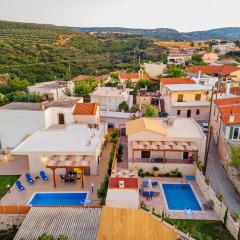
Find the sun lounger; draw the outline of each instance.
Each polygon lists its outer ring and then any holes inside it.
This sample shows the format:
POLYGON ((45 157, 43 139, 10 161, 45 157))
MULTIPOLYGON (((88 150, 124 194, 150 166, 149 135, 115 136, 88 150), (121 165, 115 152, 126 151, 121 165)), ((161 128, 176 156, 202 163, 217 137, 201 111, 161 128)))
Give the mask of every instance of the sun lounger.
POLYGON ((44 171, 40 171, 40 175, 39 173, 41 179, 44 181, 48 181, 49 179, 44 171))
POLYGON ((22 181, 17 180, 19 181, 16 181, 16 188, 20 191, 24 191, 25 189, 21 182, 22 181))
POLYGON ((158 186, 158 181, 153 181, 151 182, 153 187, 158 186))
POLYGON ((190 208, 185 208, 185 214, 188 215, 192 215, 192 212, 190 208))
POLYGON ((27 173, 26 172, 25 177, 28 183, 33 184, 35 182, 31 175, 29 174, 31 173, 27 173))
POLYGON ((142 187, 147 187, 149 185, 149 181, 148 180, 144 180, 142 183, 142 187))
POLYGON ((143 191, 143 196, 148 197, 152 197, 157 196, 161 193, 154 191, 143 191))

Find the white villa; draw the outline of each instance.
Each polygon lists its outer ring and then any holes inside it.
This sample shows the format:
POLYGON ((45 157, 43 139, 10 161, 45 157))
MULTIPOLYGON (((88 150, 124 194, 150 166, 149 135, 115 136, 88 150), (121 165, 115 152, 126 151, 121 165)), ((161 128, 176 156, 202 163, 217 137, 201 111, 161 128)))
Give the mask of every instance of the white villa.
POLYGON ((17 155, 22 155, 27 156, 29 163, 29 169, 32 174, 38 174, 40 170, 45 170, 46 172, 51 173, 50 169, 56 171, 58 174, 63 172, 67 168, 73 168, 85 167, 90 169, 90 175, 97 175, 97 167, 100 160, 101 149, 105 138, 105 133, 106 129, 104 124, 99 124, 92 127, 87 124, 69 124, 62 126, 56 125, 46 129, 38 130, 21 143, 15 148, 13 149, 12 154, 17 155))
POLYGON ((36 103, 22 102, 13 102, 4 106, 0 107, 0 142, 2 147, 13 148, 31 134, 35 131, 42 128, 47 128, 52 125, 63 124, 68 124, 73 122, 73 114, 75 104, 83 101, 83 99, 81 98, 68 97, 51 102, 36 103))
POLYGON ((128 140, 128 158, 129 168, 133 167, 142 168, 146 171, 152 172, 151 171, 154 166, 159 167, 161 172, 168 172, 177 168, 185 175, 192 174, 193 168, 193 163, 197 160, 203 160, 204 156, 206 138, 199 125, 191 118, 177 118, 161 119, 139 118, 139 119, 126 122, 126 133, 128 140))
POLYGON ((46 100, 56 100, 60 98, 67 97, 67 91, 72 94, 74 91, 74 82, 72 81, 64 82, 66 81, 53 81, 49 82, 44 82, 38 83, 33 86, 29 86, 27 90, 31 93, 35 93, 41 96, 46 100))
POLYGON ((94 102, 99 104, 100 108, 100 110, 110 110, 114 111, 118 110, 118 105, 124 101, 126 101, 128 104, 130 109, 133 103, 133 96, 128 93, 132 90, 128 89, 122 89, 110 87, 98 87, 95 91, 90 94, 91 100, 91 102, 94 102))

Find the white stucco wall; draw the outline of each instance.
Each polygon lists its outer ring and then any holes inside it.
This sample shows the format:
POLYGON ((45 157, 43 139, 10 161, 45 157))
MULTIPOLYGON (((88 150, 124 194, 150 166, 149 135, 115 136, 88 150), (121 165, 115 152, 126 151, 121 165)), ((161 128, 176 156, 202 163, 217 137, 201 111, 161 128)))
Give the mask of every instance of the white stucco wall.
POLYGON ((113 207, 121 208, 138 209, 139 201, 139 190, 137 189, 108 189, 106 200, 106 206, 113 207))
POLYGON ((13 148, 23 140, 24 138, 38 129, 44 127, 45 125, 45 115, 44 111, 39 111, 19 110, 15 110, 1 109, 0 112, 0 139, 2 146, 5 146, 9 148, 13 148))

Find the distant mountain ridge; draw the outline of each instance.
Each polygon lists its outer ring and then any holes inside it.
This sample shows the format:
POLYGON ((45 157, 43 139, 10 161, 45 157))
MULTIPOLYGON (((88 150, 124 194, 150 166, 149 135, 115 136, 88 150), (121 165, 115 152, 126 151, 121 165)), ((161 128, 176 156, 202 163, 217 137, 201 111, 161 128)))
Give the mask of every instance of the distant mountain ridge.
POLYGON ((85 32, 111 32, 122 33, 142 35, 145 36, 162 40, 210 40, 214 39, 231 40, 235 41, 236 40, 240 40, 240 27, 230 27, 214 29, 203 31, 183 32, 179 32, 176 30, 167 28, 145 29, 140 29, 116 27, 80 27, 76 28, 72 28, 76 31, 85 32))

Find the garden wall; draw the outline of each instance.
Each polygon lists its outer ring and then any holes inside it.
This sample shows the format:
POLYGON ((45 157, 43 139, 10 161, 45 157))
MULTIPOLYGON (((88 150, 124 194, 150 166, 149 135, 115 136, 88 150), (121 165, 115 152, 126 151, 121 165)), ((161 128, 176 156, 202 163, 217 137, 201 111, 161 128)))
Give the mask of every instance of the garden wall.
MULTIPOLYGON (((162 163, 153 163, 155 164, 149 163, 139 163, 137 162, 133 164, 139 169, 142 168, 143 170, 151 173, 153 169, 155 166, 159 168, 159 173, 162 174, 168 173, 178 168, 179 172, 181 172, 183 176, 184 175, 195 175, 195 172, 196 166, 192 164, 176 164, 170 163, 166 164, 162 163)), ((129 162, 130 169, 132 164, 130 163, 129 162)))
MULTIPOLYGON (((197 169, 196 170, 196 180, 200 189, 207 201, 208 200, 213 200, 214 204, 214 210, 221 221, 224 222, 224 218, 227 208, 224 203, 222 203, 216 198, 216 194, 210 186, 206 184, 204 175, 197 169)), ((239 225, 239 223, 234 222, 234 221, 229 213, 227 215, 226 227, 231 233, 234 237, 236 239, 238 239, 239 225)))

